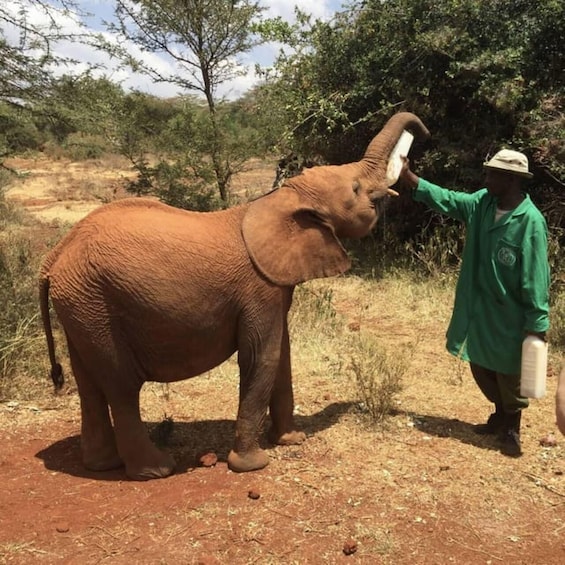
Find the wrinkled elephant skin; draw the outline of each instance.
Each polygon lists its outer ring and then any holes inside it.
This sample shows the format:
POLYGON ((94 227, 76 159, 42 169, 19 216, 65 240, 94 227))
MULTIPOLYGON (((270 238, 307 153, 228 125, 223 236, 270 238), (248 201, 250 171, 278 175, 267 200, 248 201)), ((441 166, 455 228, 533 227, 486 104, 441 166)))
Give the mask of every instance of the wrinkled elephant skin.
POLYGON ((269 464, 268 454, 259 447, 259 435, 268 411, 271 422, 269 440, 283 445, 303 442, 305 435, 294 427, 290 351, 287 318, 295 285, 307 280, 344 273, 351 265, 339 238, 365 237, 376 224, 383 203, 391 193, 386 183, 387 158, 404 128, 421 138, 429 134, 419 119, 409 112, 394 115, 372 141, 361 161, 337 166, 316 166, 287 181, 282 187, 244 205, 217 212, 201 213, 176 209, 148 199, 127 198, 101 207, 76 224, 46 258, 40 274, 40 302, 55 386, 62 386, 62 374, 56 358, 48 304, 49 295, 66 335, 70 361, 81 401, 81 449, 85 467, 99 471, 124 465, 129 478, 143 480, 168 476, 176 467, 172 457, 153 446, 140 417, 139 392, 145 381, 170 382, 199 375, 222 363, 237 351, 240 374, 240 393, 234 444, 227 461, 230 469, 240 472, 257 470, 269 464))

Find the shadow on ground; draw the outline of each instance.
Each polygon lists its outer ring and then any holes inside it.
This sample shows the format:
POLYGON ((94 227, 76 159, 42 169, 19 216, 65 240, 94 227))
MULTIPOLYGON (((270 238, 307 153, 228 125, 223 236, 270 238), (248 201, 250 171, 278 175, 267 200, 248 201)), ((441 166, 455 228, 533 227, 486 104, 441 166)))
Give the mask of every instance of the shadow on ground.
POLYGON ((474 430, 474 425, 455 418, 447 418, 436 416, 403 412, 398 410, 396 414, 404 415, 410 418, 414 424, 415 428, 429 435, 445 438, 449 437, 466 444, 472 445, 482 449, 499 450, 495 435, 479 435, 474 430))
MULTIPOLYGON (((175 474, 184 473, 199 465, 199 460, 202 455, 212 452, 216 454, 219 462, 226 462, 234 440, 235 420, 214 420, 185 422, 166 419, 160 422, 148 422, 147 426, 151 439, 161 448, 171 453, 177 463, 175 474)), ((46 468, 50 470, 84 478, 112 481, 127 480, 124 469, 100 472, 88 471, 82 464, 80 450, 80 436, 75 435, 57 441, 34 455, 43 461, 46 468)), ((295 417, 296 428, 311 436, 336 424, 343 415, 350 411, 353 404, 348 402, 330 404, 320 411, 312 415, 295 417)), ((268 449, 270 446, 263 435, 261 442, 262 447, 268 449)))

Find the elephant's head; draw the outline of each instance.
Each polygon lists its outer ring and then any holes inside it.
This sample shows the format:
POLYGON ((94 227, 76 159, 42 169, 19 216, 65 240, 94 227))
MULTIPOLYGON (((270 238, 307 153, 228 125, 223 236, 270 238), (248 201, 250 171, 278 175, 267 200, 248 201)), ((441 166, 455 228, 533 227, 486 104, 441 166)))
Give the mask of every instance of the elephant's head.
POLYGON ((370 233, 377 221, 386 197, 394 193, 387 184, 386 171, 390 154, 404 129, 410 130, 418 138, 428 138, 429 132, 417 116, 404 112, 393 116, 373 140, 360 161, 344 165, 314 167, 286 181, 282 187, 251 203, 244 218, 242 229, 245 242, 252 261, 267 279, 278 285, 291 286, 307 280, 341 274, 350 267, 350 261, 338 238, 360 238, 370 233))

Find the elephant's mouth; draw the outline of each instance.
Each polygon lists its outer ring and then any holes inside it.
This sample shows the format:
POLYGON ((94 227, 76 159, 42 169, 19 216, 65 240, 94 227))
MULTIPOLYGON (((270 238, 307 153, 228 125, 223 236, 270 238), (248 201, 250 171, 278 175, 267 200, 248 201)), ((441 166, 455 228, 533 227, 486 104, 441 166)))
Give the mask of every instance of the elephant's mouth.
POLYGON ((382 197, 371 201, 371 206, 375 211, 376 215, 379 216, 383 213, 387 206, 390 200, 390 198, 387 194, 387 196, 382 197))

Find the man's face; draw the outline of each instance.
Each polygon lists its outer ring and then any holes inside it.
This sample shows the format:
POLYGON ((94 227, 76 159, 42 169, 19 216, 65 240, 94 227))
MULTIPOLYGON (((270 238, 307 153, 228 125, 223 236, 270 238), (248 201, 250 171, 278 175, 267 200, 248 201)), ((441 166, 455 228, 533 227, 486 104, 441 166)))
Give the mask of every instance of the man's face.
POLYGON ((485 185, 491 195, 495 197, 499 197, 509 191, 514 189, 516 185, 516 176, 502 171, 491 169, 486 169, 485 185))

